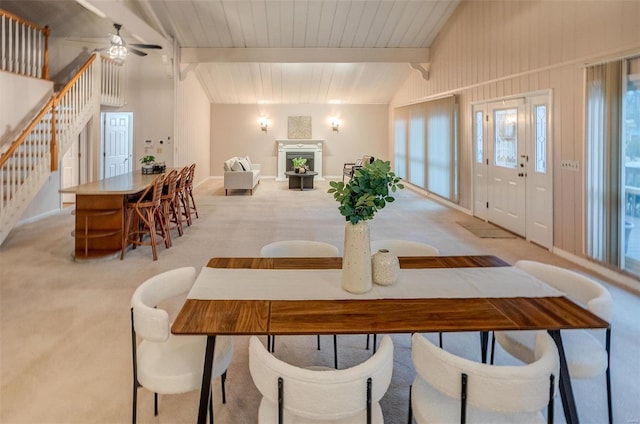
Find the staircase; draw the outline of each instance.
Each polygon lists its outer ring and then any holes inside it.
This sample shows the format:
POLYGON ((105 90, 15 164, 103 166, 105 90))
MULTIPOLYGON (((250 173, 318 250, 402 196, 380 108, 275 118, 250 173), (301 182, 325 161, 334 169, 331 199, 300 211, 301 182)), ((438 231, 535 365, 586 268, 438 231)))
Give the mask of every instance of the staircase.
MULTIPOLYGON (((94 53, 61 90, 52 96, 28 125, 0 156, 0 245, 4 241, 53 171, 57 171, 59 160, 71 146, 90 119, 100 113, 100 104, 120 107, 124 104, 122 85, 122 64, 98 56, 94 53)), ((21 74, 30 77, 34 76, 46 79, 48 75, 47 51, 41 52, 41 45, 47 46, 47 42, 31 45, 32 36, 22 37, 15 34, 24 34, 25 27, 31 32, 35 26, 0 10, 1 28, 15 28, 15 32, 0 32, 1 42, 5 43, 5 36, 16 43, 16 48, 8 51, 2 50, 0 69, 21 74), (34 60, 37 64, 15 65, 26 61, 34 60), (40 72, 36 72, 41 63, 45 65, 40 72), (24 49, 20 43, 23 38, 25 40, 24 49)))

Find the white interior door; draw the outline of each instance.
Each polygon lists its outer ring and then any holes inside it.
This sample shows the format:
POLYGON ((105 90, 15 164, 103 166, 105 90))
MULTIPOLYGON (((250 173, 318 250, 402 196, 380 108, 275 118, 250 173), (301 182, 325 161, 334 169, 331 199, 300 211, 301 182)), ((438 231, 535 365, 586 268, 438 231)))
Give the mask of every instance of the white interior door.
POLYGON ((103 161, 104 178, 112 177, 132 171, 133 125, 133 112, 102 112, 102 119, 103 161))
POLYGON ((526 174, 527 160, 525 129, 526 116, 524 99, 515 99, 506 101, 488 103, 488 133, 490 137, 487 144, 488 150, 488 167, 487 171, 488 199, 488 220, 506 229, 524 237, 526 236, 526 174))
POLYGON ((488 183, 487 179, 488 167, 488 158, 486 155, 485 138, 486 117, 486 105, 475 105, 472 112, 473 120, 473 147, 474 151, 473 184, 474 202, 473 215, 484 220, 488 220, 488 215, 487 211, 488 207, 488 183))

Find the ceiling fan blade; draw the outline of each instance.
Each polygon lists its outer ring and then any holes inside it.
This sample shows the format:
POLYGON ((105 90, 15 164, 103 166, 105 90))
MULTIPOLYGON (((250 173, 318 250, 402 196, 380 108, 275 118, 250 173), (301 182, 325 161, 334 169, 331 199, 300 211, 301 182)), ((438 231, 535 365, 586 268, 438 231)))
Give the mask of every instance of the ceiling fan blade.
POLYGON ((129 46, 138 47, 136 48, 155 49, 162 49, 162 46, 154 44, 128 44, 129 46))
POLYGON ((139 50, 128 47, 128 50, 129 52, 139 56, 145 56, 148 54, 139 50))
POLYGON ((104 51, 109 49, 109 47, 104 47, 100 48, 97 48, 93 49, 93 52, 99 52, 104 51))

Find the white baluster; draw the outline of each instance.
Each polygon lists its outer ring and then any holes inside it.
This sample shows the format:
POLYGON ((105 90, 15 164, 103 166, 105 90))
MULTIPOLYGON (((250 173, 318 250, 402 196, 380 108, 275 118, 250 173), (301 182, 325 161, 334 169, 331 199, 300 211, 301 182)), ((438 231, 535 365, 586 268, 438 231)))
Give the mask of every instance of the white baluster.
POLYGON ((2 57, 0 63, 0 69, 7 70, 6 55, 5 47, 7 39, 6 22, 6 18, 3 14, 0 18, 1 20, 1 32, 2 30, 0 41, 0 52, 2 52, 2 57))

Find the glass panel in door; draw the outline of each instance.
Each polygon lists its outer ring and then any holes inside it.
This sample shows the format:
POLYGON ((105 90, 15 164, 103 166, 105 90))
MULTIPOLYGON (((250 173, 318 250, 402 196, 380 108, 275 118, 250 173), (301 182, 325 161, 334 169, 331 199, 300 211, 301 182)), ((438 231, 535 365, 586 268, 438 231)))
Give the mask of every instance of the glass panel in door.
POLYGON ((517 144, 518 140, 517 133, 517 122, 518 112, 517 108, 508 108, 510 109, 495 110, 494 113, 495 136, 494 141, 494 162, 496 166, 515 169, 517 168, 517 144))

